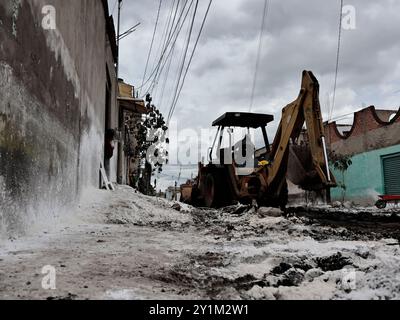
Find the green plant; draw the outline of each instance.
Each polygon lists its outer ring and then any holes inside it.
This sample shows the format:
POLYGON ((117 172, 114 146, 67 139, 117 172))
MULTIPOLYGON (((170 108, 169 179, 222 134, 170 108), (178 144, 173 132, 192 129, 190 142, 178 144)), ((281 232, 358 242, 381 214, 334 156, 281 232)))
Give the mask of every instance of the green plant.
POLYGON ((342 179, 340 183, 338 183, 338 188, 339 186, 342 190, 342 203, 344 203, 347 188, 345 182, 345 173, 352 164, 351 155, 346 155, 338 154, 334 151, 329 152, 329 160, 330 164, 334 167, 334 169, 340 172, 341 174, 342 179))
POLYGON ((155 106, 151 104, 152 99, 149 95, 146 97, 148 113, 144 116, 143 120, 137 124, 136 136, 137 144, 134 154, 141 162, 145 159, 145 166, 142 179, 139 184, 139 191, 140 191, 146 194, 152 194, 153 192, 151 184, 151 176, 155 174, 156 172, 161 173, 163 169, 163 164, 166 160, 167 152, 162 149, 165 141, 165 135, 168 128, 161 112, 155 106))

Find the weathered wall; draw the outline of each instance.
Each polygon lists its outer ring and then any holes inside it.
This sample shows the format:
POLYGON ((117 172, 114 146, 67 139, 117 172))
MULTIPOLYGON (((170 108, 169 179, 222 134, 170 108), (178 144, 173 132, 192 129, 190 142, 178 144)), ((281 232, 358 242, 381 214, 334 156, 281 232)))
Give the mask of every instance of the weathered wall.
MULTIPOLYGON (((0 229, 1 235, 24 232, 33 222, 60 214, 74 202, 85 187, 98 186, 98 167, 103 158, 105 111, 106 63, 112 61, 106 56, 111 54, 106 39, 106 22, 102 0, 5 0, 0 2, 0 229), (41 25, 44 16, 41 11, 44 5, 53 5, 57 11, 56 30, 44 30, 41 25)), ((109 69, 113 71, 112 64, 109 69)))
POLYGON ((348 134, 342 135, 338 130, 335 122, 329 124, 325 127, 326 133, 327 143, 330 148, 340 154, 352 155, 400 144, 400 109, 395 117, 389 122, 388 117, 390 112, 392 114, 397 111, 380 111, 371 106, 354 114, 354 121, 351 129, 348 134))
MULTIPOLYGON (((384 193, 384 181, 382 171, 382 156, 388 155, 400 152, 400 109, 390 122, 389 117, 397 111, 381 110, 377 110, 372 106, 355 113, 354 118, 354 122, 348 134, 342 135, 337 128, 336 123, 330 123, 325 127, 327 139, 328 148, 339 154, 351 156, 352 164, 344 174, 344 183, 346 187, 345 200, 349 200, 357 204, 366 205, 373 205, 376 200, 378 200, 378 195, 384 193)), ((342 191, 339 187, 331 190, 332 200, 341 200, 342 196, 342 191)), ((339 184, 343 182, 342 173, 332 169, 339 184)))
MULTIPOLYGON (((378 195, 385 193, 384 182, 382 171, 382 156, 386 156, 392 154, 400 153, 400 145, 395 146, 389 147, 358 154, 351 158, 353 164, 349 168, 344 175, 344 183, 346 186, 345 201, 351 201, 357 204, 364 205, 373 205, 378 199, 378 195)), ((334 201, 342 199, 342 191, 340 188, 336 188, 331 191, 332 200, 334 201)), ((333 170, 336 178, 340 185, 343 181, 342 173, 336 170, 333 170)))
MULTIPOLYGON (((111 50, 110 41, 107 37, 106 42, 106 49, 108 54, 106 56, 107 67, 107 71, 112 82, 110 87, 111 95, 110 99, 112 103, 110 114, 109 124, 108 125, 110 129, 115 129, 119 128, 119 110, 116 103, 117 98, 116 77, 116 71, 114 65, 114 61, 111 50)), ((109 180, 115 183, 117 182, 118 153, 118 147, 119 147, 117 142, 115 142, 114 145, 115 148, 113 157, 110 160, 110 173, 109 180)))

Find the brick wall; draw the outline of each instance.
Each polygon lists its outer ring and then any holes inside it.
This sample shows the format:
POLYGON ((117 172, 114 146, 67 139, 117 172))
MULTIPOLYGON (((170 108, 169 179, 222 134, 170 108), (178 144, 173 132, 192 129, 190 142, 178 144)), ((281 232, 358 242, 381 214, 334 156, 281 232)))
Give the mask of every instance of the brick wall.
POLYGON ((340 154, 359 154, 368 151, 389 147, 395 145, 400 144, 400 108, 399 110, 394 118, 390 122, 388 121, 390 115, 397 111, 385 110, 376 110, 374 106, 371 106, 355 113, 353 125, 349 133, 342 135, 338 130, 336 122, 330 123, 325 125, 325 129, 328 147, 329 149, 334 150, 340 154))

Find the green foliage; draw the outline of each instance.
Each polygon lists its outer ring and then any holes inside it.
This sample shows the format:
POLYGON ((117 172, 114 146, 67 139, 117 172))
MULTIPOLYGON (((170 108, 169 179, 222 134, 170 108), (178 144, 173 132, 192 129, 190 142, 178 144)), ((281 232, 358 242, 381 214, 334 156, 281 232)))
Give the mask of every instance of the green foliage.
POLYGON ((349 155, 340 155, 335 153, 335 151, 331 151, 329 155, 331 165, 337 170, 343 172, 347 171, 347 170, 352 164, 351 156, 349 155))
POLYGON ((139 191, 148 195, 154 195, 155 191, 151 183, 151 176, 155 174, 155 172, 161 173, 163 169, 163 163, 168 161, 163 158, 168 156, 168 154, 163 148, 163 143, 168 141, 165 137, 168 128, 162 114, 155 106, 151 104, 151 96, 146 97, 148 113, 144 116, 143 121, 136 124, 136 136, 135 136, 137 143, 135 150, 133 152, 135 157, 140 160, 141 164, 145 159, 145 167, 142 176, 138 182, 139 191))
POLYGON ((338 154, 334 151, 330 151, 332 152, 329 152, 329 160, 330 164, 335 168, 333 169, 340 171, 342 175, 342 179, 341 183, 338 183, 338 188, 339 186, 342 190, 342 202, 344 202, 346 190, 347 190, 347 187, 345 183, 345 173, 352 164, 351 155, 344 155, 338 154))
MULTIPOLYGON (((135 155, 141 160, 146 159, 147 153, 150 148, 154 148, 154 158, 159 158, 160 152, 157 147, 161 141, 163 136, 168 129, 166 123, 162 114, 154 105, 151 105, 151 101, 146 105, 149 111, 142 122, 137 123, 137 132, 136 136, 137 142, 137 146, 135 151, 135 155)), ((162 161, 156 161, 150 164, 153 166, 153 173, 157 170, 160 174, 162 171, 162 161)))

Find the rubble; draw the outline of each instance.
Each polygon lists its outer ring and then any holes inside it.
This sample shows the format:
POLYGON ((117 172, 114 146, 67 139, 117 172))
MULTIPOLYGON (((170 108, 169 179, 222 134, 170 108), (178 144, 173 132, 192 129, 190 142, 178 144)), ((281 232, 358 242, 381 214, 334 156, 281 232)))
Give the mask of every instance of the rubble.
POLYGON ((305 277, 305 280, 310 282, 314 280, 314 279, 319 277, 323 275, 324 273, 321 269, 317 268, 315 268, 308 270, 305 274, 304 279, 305 277))
POLYGON ((282 216, 282 212, 283 213, 279 208, 265 207, 260 207, 257 212, 259 217, 263 218, 264 217, 270 216, 271 217, 278 217, 282 216))
POLYGON ((178 203, 174 203, 171 207, 172 209, 178 211, 178 212, 182 210, 182 208, 180 204, 178 203))
POLYGON ((273 288, 259 287, 261 286, 256 285, 246 292, 246 297, 247 295, 249 299, 258 300, 276 300, 276 298, 274 294, 276 294, 277 290, 273 288))
POLYGON ((228 213, 234 215, 241 215, 253 209, 253 206, 249 205, 245 205, 240 204, 236 205, 235 205, 222 208, 222 212, 224 213, 228 213))
POLYGON ((278 283, 279 286, 299 286, 302 282, 304 279, 305 272, 303 270, 294 268, 291 268, 285 272, 278 283))
POLYGON ((386 216, 326 213, 321 220, 309 213, 302 215, 298 212, 292 217, 261 217, 250 208, 238 214, 231 214, 244 207, 236 206, 219 210, 195 208, 179 203, 141 195, 126 187, 118 187, 116 192, 95 191, 76 212, 71 212, 70 219, 47 227, 47 234, 39 233, 0 244, 0 259, 2 266, 0 288, 0 298, 18 297, 33 299, 48 299, 48 293, 40 289, 40 273, 33 277, 31 270, 39 270, 50 261, 59 261, 57 271, 63 274, 53 295, 54 299, 277 299, 400 299, 400 280, 398 268, 400 253, 400 246, 394 245, 399 227, 397 220, 386 216), (322 223, 328 215, 333 216, 329 223, 322 223), (178 203, 183 210, 178 211, 173 208, 178 203), (356 228, 350 222, 359 218, 356 228), (21 287, 18 283, 32 283, 21 287), (375 231, 371 232, 370 220, 375 231))
POLYGON ((336 254, 326 257, 324 257, 316 258, 316 260, 318 267, 322 269, 324 271, 333 271, 343 269, 345 266, 352 265, 352 263, 349 258, 345 257, 343 257, 341 253, 337 252, 336 254))

